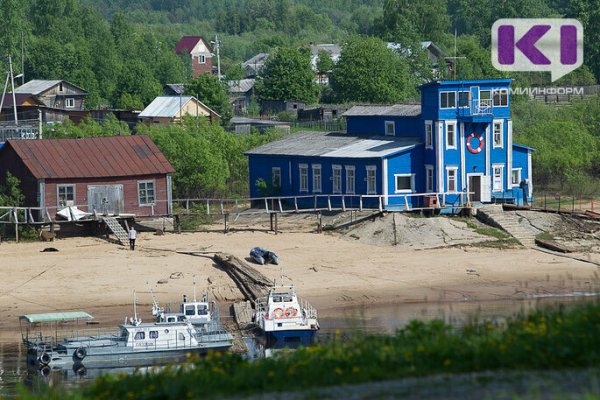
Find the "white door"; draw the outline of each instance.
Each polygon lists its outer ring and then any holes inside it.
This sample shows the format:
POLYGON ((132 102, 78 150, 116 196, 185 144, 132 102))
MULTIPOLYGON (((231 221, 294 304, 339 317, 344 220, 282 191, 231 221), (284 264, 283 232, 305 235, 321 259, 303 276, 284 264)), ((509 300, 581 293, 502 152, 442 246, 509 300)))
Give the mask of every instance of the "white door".
POLYGON ((484 202, 491 202, 491 177, 489 176, 482 176, 481 179, 481 201, 484 202))

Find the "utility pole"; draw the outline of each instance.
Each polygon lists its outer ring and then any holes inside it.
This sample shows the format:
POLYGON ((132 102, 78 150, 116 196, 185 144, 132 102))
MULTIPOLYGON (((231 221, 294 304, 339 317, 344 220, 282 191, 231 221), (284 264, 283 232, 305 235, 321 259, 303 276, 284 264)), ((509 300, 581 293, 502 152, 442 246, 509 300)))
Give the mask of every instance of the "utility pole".
POLYGON ((222 77, 221 75, 220 60, 220 41, 217 34, 216 36, 215 34, 215 39, 210 43, 214 44, 216 52, 217 62, 217 76, 219 80, 220 81, 222 77))
POLYGON ((10 55, 8 56, 9 64, 9 72, 11 81, 12 93, 13 103, 14 115, 15 125, 18 126, 18 120, 17 111, 16 100, 14 82, 14 78, 12 64, 12 59, 10 55))
POLYGON ((24 65, 24 34, 22 30, 21 33, 21 72, 22 78, 21 76, 22 86, 25 82, 24 65))

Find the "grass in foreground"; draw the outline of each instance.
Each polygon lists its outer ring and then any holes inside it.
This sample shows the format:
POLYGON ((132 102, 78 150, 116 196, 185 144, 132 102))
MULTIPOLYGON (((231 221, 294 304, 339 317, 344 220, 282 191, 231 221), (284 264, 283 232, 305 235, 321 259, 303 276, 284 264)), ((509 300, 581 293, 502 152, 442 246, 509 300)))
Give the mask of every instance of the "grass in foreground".
MULTIPOLYGON (((548 309, 517 317, 501 326, 488 322, 474 322, 457 329, 440 321, 425 322, 413 321, 393 336, 359 335, 344 339, 337 337, 330 343, 301 349, 273 359, 263 359, 250 362, 235 354, 211 354, 184 367, 172 367, 146 374, 120 375, 105 375, 91 384, 67 393, 56 391, 45 393, 38 398, 75 399, 111 399, 115 398, 168 399, 201 398, 222 395, 240 395, 268 391, 302 390, 341 384, 350 384, 427 375, 497 370, 555 370, 594 367, 600 365, 600 303, 577 305, 568 311, 561 308, 552 310, 548 309)), ((36 398, 35 396, 22 393, 24 398, 36 398)))

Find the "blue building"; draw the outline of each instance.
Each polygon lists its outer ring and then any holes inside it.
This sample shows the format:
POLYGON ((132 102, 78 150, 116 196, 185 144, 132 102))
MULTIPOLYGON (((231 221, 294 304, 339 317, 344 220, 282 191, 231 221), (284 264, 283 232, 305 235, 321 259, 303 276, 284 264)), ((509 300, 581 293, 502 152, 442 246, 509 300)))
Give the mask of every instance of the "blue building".
POLYGON ((507 202, 521 204, 532 197, 532 181, 531 148, 514 144, 510 111, 510 79, 491 79, 463 81, 434 81, 421 86, 421 104, 381 106, 355 106, 344 114, 347 119, 347 133, 327 133, 305 132, 250 150, 245 154, 249 157, 251 197, 261 197, 266 195, 287 196, 317 196, 322 202, 326 195, 338 205, 344 196, 345 203, 360 201, 370 206, 376 203, 387 209, 405 209, 439 204, 448 207, 463 206, 468 201, 472 203, 507 202), (267 194, 255 184, 259 178, 269 183, 270 189, 267 194))

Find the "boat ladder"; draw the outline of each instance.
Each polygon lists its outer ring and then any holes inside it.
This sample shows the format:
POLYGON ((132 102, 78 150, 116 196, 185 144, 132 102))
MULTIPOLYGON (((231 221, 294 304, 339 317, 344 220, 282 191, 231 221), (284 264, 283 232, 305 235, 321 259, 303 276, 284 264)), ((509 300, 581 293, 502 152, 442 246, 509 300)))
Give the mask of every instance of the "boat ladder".
POLYGON ((103 221, 111 232, 116 236, 118 241, 123 245, 127 243, 128 235, 124 228, 120 224, 116 218, 112 217, 103 217, 103 221))

